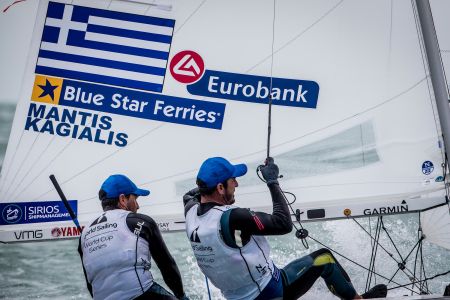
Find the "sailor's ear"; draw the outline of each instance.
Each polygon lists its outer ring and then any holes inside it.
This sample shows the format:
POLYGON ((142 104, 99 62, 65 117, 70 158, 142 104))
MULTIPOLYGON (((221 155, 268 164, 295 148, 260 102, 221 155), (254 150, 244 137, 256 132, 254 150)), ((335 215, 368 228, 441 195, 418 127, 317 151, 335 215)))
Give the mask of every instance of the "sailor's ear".
POLYGON ((224 183, 221 183, 217 184, 216 188, 219 193, 220 194, 224 194, 225 192, 225 188, 223 184, 224 183))
POLYGON ((120 194, 118 198, 119 198, 119 202, 118 204, 119 208, 124 209, 127 207, 127 196, 126 198, 125 194, 120 194))

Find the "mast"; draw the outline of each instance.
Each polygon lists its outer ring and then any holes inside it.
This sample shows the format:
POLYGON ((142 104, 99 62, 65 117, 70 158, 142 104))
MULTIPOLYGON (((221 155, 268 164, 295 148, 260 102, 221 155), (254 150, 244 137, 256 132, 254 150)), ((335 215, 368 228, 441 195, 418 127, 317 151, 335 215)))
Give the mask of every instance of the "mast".
POLYGON ((437 108, 444 139, 445 153, 450 147, 450 113, 449 102, 446 83, 443 71, 443 67, 440 54, 437 36, 435 29, 429 0, 416 0, 417 13, 418 13, 426 54, 426 58, 429 66, 431 79, 436 100, 437 108))

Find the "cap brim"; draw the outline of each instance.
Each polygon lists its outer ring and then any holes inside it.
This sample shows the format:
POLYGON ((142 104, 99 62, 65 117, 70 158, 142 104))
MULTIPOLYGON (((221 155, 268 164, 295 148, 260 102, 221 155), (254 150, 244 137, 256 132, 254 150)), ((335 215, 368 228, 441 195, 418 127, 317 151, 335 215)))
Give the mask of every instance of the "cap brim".
POLYGON ((138 189, 133 193, 139 196, 147 196, 151 193, 150 192, 149 190, 142 189, 138 189))
POLYGON ((237 164, 239 165, 234 165, 234 171, 232 177, 239 177, 245 175, 247 172, 247 166, 244 164, 237 164))

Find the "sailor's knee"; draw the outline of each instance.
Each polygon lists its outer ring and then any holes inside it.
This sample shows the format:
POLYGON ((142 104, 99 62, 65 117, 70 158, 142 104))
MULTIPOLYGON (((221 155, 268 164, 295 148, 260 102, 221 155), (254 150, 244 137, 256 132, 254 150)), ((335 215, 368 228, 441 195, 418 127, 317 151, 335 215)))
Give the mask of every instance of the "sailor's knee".
POLYGON ((332 254, 328 251, 321 254, 314 258, 313 263, 314 266, 323 266, 329 264, 333 264, 336 262, 332 254))

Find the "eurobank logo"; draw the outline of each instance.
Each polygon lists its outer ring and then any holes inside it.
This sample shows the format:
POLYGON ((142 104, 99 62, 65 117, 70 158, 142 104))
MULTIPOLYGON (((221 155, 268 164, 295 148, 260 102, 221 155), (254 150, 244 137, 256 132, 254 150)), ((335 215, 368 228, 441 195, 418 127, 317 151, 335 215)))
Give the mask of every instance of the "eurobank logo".
POLYGON ((170 69, 172 77, 179 82, 187 85, 187 90, 190 94, 201 96, 231 100, 267 104, 272 98, 272 104, 277 105, 310 108, 316 108, 319 94, 319 86, 316 82, 309 80, 303 80, 262 76, 225 72, 226 71, 205 70, 203 60, 199 54, 193 51, 185 50, 176 54, 172 59, 170 63, 170 69))
POLYGON ((226 99, 263 104, 268 104, 271 97, 273 105, 287 106, 309 108, 316 108, 318 99, 319 89, 319 85, 314 81, 279 78, 272 78, 268 77, 233 73, 209 70, 206 70, 202 78, 194 84, 187 86, 188 92, 195 95, 226 99))

